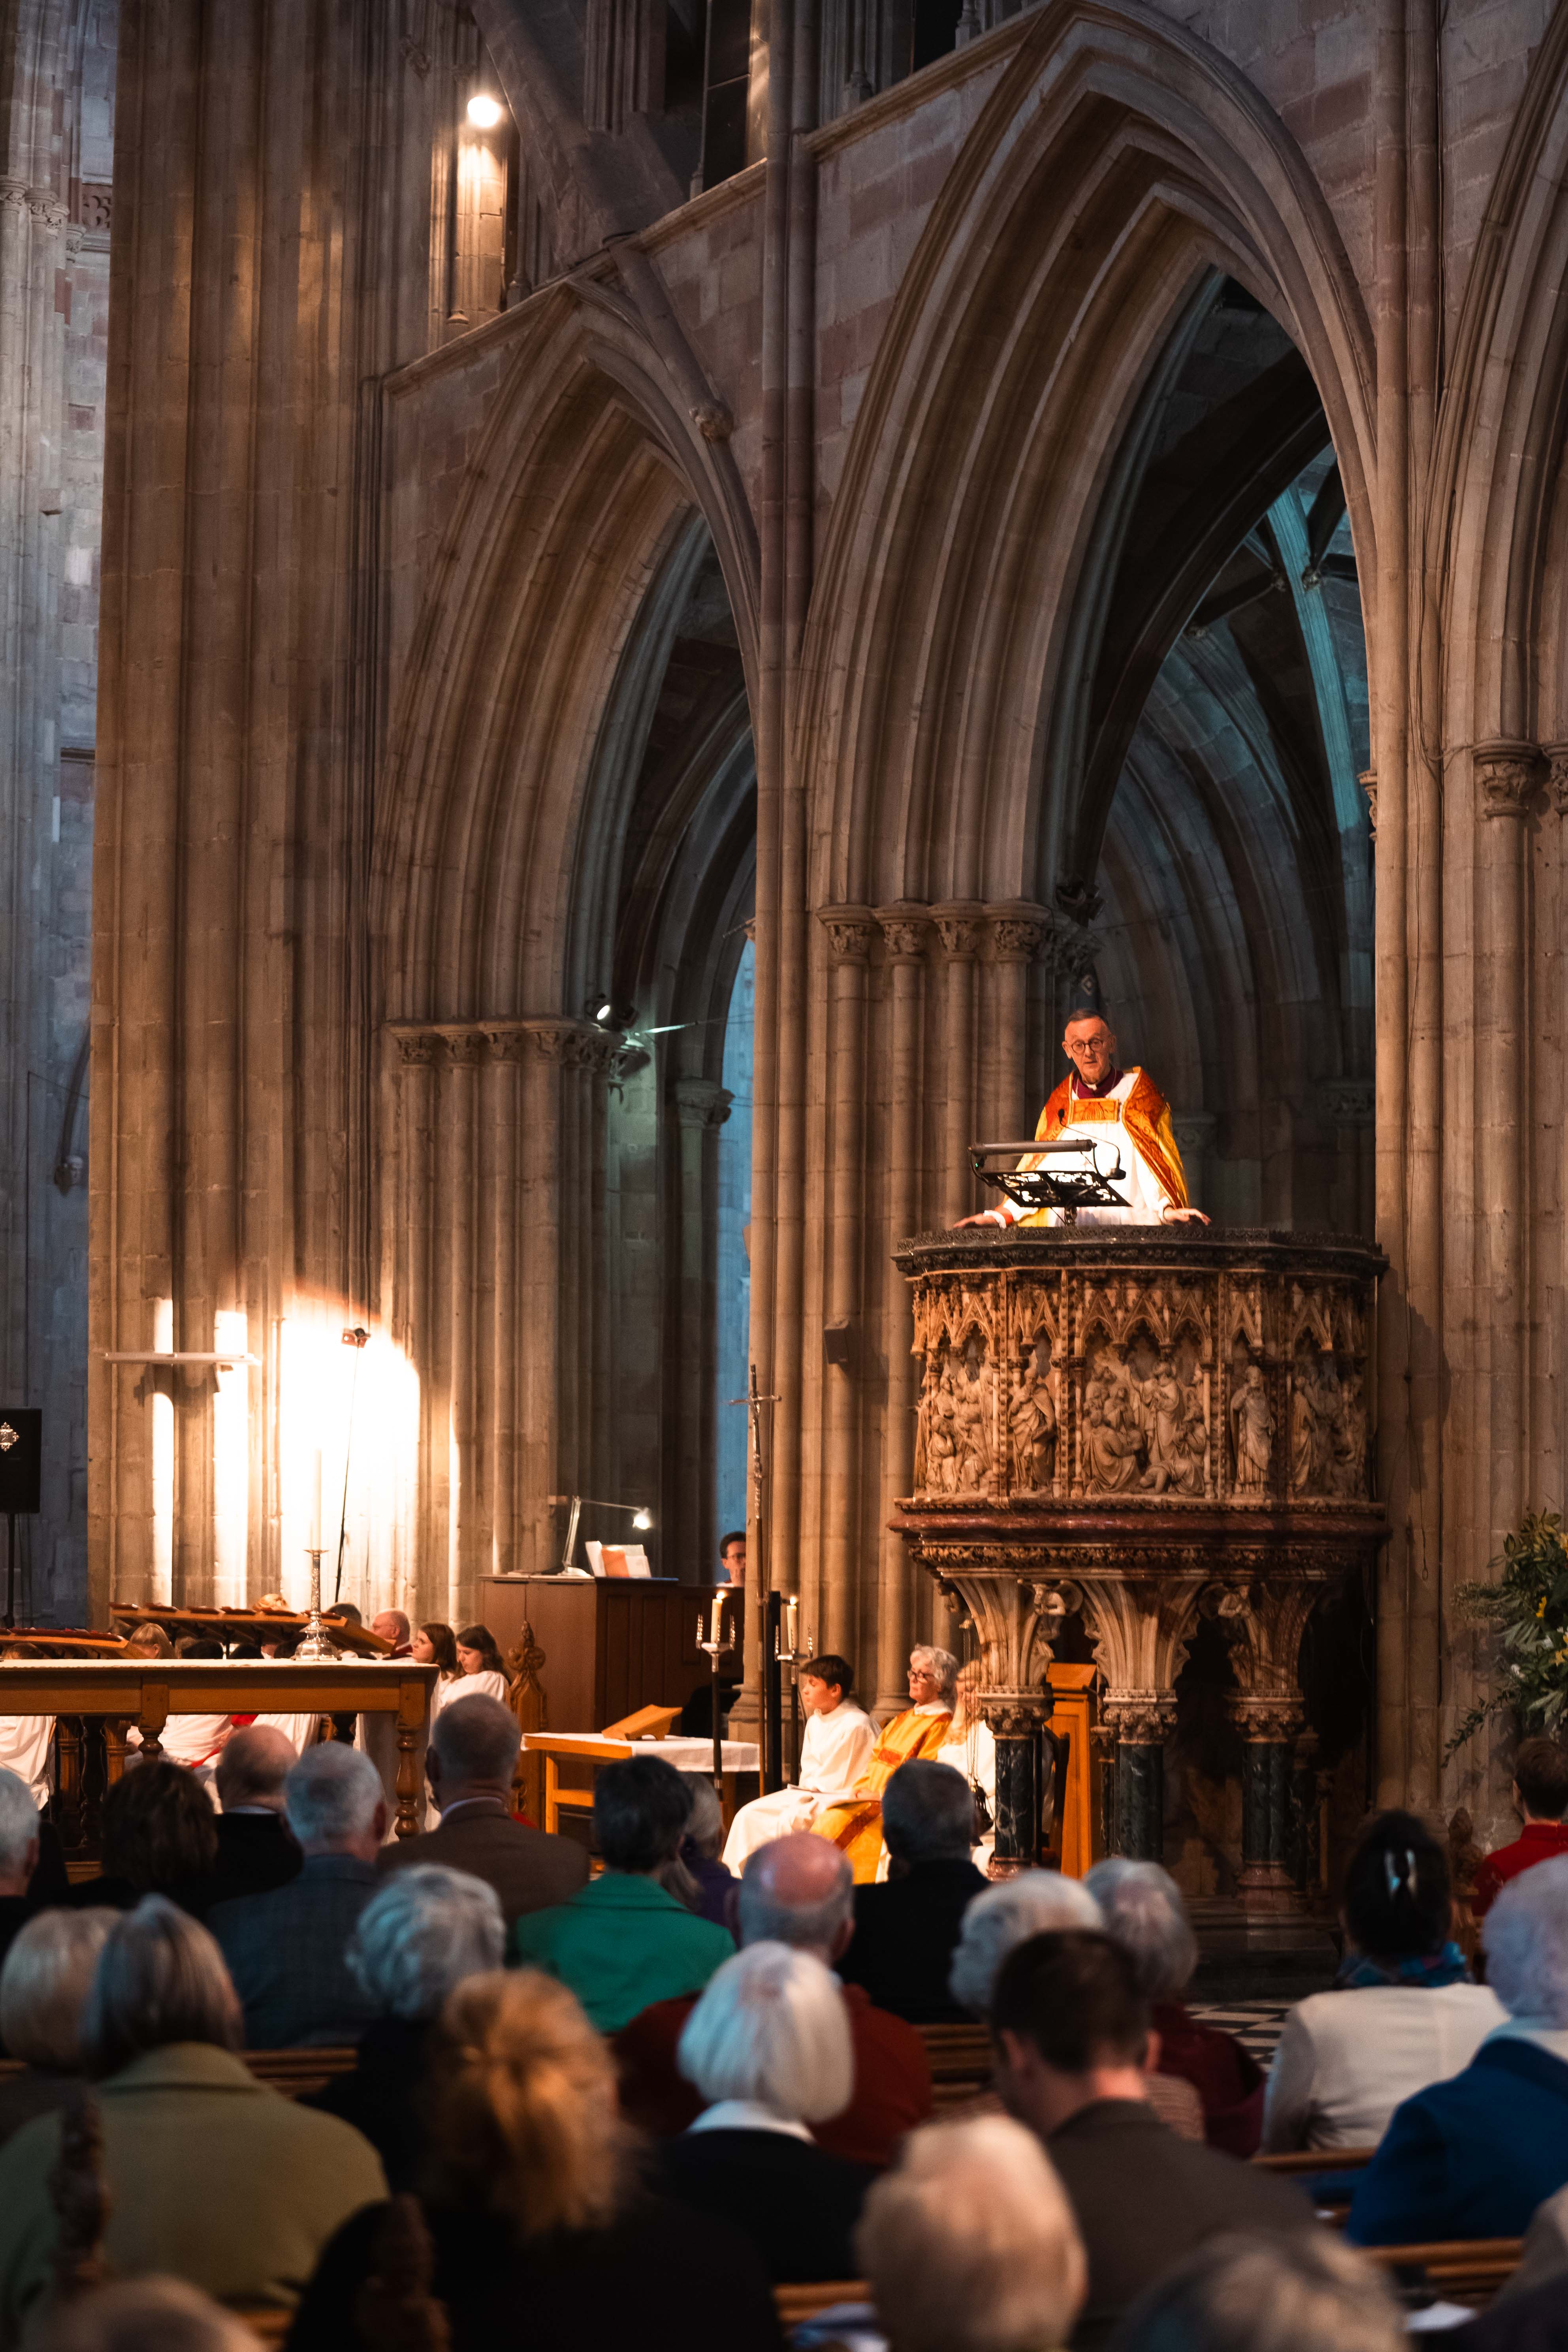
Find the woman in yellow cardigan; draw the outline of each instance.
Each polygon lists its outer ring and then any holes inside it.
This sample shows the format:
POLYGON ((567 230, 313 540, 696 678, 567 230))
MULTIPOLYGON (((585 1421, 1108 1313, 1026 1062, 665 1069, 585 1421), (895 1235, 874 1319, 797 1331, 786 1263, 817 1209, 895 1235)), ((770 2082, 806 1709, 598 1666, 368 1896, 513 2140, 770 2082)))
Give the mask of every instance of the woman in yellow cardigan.
POLYGON ((882 1852, 881 1792, 898 1768, 916 1758, 935 1758, 950 1728, 955 1699, 958 1660, 945 1650, 922 1645, 911 1650, 908 1676, 910 1707, 891 1718, 881 1730, 868 1766, 852 1797, 824 1811, 811 1824, 816 1833, 834 1842, 849 1858, 857 1885, 875 1882, 882 1852))

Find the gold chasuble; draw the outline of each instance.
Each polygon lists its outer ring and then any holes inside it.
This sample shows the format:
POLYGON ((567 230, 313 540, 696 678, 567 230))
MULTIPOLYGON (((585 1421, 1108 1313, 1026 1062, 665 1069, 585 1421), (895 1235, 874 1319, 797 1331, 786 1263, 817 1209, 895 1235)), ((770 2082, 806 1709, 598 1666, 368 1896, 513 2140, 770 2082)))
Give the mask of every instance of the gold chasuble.
POLYGON ((935 1759, 952 1725, 951 1708, 930 1704, 898 1714, 884 1727, 853 1796, 823 1811, 812 1825, 816 1834, 830 1839, 850 1860, 856 1884, 875 1883, 882 1848, 880 1796, 892 1774, 904 1763, 921 1758, 935 1759))
MULTIPOLYGON (((1050 1095, 1037 1128, 1037 1140, 1048 1143, 1070 1130, 1092 1139, 1120 1127, 1124 1145, 1129 1207, 1125 1210, 1092 1209, 1079 1212, 1079 1223, 1160 1222, 1163 1209, 1189 1206, 1185 1176, 1166 1100, 1144 1071, 1138 1067, 1121 1074, 1102 1095, 1090 1094, 1073 1075, 1064 1079, 1050 1095)), ((1047 1209, 1021 1214, 1010 1205, 990 1213, 997 1221, 1037 1226, 1057 1223, 1059 1213, 1047 1209)), ((1019 1163, 1021 1171, 1040 1165, 1031 1155, 1019 1163)))

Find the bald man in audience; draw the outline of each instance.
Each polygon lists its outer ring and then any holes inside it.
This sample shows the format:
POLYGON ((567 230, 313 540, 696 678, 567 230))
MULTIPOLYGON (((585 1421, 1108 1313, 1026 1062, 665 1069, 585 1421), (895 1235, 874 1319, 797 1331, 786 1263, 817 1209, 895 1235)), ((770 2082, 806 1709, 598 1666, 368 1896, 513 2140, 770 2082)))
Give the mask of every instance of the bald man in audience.
POLYGON ((269 1892, 290 1882, 300 1873, 303 1855, 284 1818, 284 1782, 299 1758, 289 1738, 271 1726, 258 1724, 235 1732, 226 1745, 216 1771, 216 1786, 222 1810, 216 1823, 218 1853, 213 1871, 177 1887, 174 1894, 184 1908, 202 1918, 218 1903, 269 1892))
POLYGON ((589 1862, 584 1846, 519 1822, 511 1815, 512 1785, 521 1743, 520 1727, 509 1708, 489 1695, 479 1693, 450 1702, 435 1719, 426 1753, 426 1772, 441 1817, 437 1828, 384 1847, 377 1864, 383 1874, 411 1865, 438 1864, 479 1877, 496 1890, 509 1927, 519 1916, 563 1903, 588 1883, 589 1862))
MULTIPOLYGON (((848 1860, 832 1843, 811 1832, 792 1832, 756 1848, 744 1866, 737 1905, 737 1928, 742 1948, 765 1941, 784 1943, 836 1968, 855 1933, 854 1878, 848 1860)), ((930 2072, 922 2038, 911 2025, 874 2006, 860 1986, 842 1985, 854 2045, 855 2084, 849 2107, 812 2128, 812 2137, 825 2151, 852 2162, 884 2167, 891 2162, 904 2134, 931 2116, 932 2103, 930 2072)), ((630 2119, 660 2137, 686 2131, 704 2104, 677 2068, 677 2047, 695 1995, 655 2003, 614 2036, 614 2046, 621 2064, 623 2110, 630 2119)))

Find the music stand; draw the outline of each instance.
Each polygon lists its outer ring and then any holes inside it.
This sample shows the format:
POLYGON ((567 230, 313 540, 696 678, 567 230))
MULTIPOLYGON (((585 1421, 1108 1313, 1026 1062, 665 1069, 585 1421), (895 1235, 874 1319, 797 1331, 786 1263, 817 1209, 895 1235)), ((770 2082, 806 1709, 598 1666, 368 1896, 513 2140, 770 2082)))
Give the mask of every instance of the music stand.
POLYGON ((1130 1204, 1126 1197, 1113 1189, 1113 1180, 1125 1178, 1119 1145, 1110 1139, 1091 1141, 1074 1139, 1043 1143, 1038 1141, 976 1143, 969 1147, 972 1170, 981 1181, 1001 1192, 1027 1214, 1049 1208, 1060 1211, 1064 1224, 1075 1224, 1079 1208, 1091 1206, 1126 1209, 1130 1204), (1037 1159, 1043 1164, 1026 1171, 1015 1164, 1025 1156, 1037 1159), (990 1168, 984 1162, 998 1156, 1010 1164, 990 1168))

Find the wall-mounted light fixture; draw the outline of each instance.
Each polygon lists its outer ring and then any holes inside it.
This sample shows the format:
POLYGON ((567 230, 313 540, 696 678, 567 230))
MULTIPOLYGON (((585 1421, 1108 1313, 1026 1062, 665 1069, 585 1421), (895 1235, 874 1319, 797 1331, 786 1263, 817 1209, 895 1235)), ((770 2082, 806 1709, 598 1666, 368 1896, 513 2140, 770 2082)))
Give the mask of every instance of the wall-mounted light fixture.
POLYGON ((570 1506, 570 1513, 563 1556, 556 1572, 574 1570, 574 1558, 582 1507, 585 1501, 592 1507, 631 1512, 633 1528, 640 1531, 649 1530, 654 1525, 651 1512, 644 1506, 583 1496, 558 1495, 547 1497, 552 1506, 570 1506))
POLYGON ((502 121, 503 108, 495 97, 484 92, 477 92, 468 100, 467 112, 468 122, 476 129, 486 131, 494 130, 502 121))

